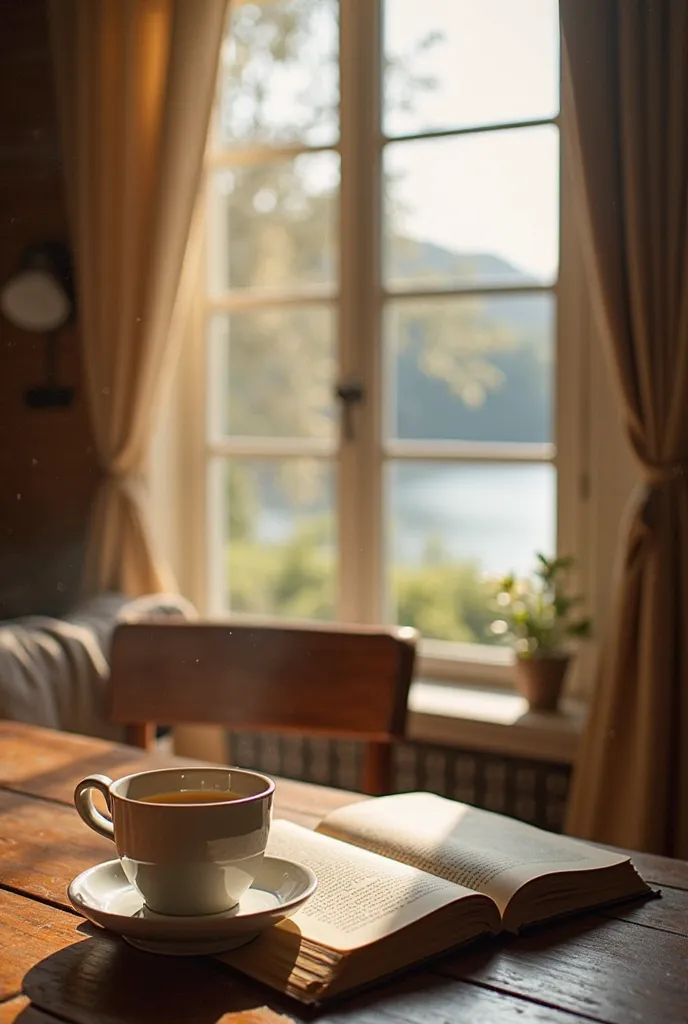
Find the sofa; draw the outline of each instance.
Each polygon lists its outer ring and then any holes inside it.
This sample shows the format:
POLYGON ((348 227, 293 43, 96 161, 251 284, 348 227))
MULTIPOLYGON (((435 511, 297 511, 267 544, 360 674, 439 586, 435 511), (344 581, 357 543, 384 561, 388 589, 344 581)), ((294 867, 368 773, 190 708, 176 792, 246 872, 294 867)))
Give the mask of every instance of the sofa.
POLYGON ((159 616, 192 619, 196 617, 195 608, 179 595, 152 595, 132 600, 119 593, 105 593, 88 599, 59 615, 27 615, 0 621, 0 718, 14 720, 51 728, 114 740, 123 739, 122 728, 109 722, 109 650, 112 633, 119 622, 159 616))

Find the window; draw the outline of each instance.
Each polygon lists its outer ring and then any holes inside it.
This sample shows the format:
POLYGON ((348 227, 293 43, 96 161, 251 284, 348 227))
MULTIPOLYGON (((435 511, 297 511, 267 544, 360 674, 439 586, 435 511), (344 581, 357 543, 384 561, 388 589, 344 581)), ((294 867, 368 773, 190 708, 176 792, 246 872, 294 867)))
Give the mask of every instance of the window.
POLYGON ((207 611, 416 625, 436 671, 498 681, 510 659, 490 631, 493 581, 507 571, 528 572, 537 550, 552 553, 565 532, 569 552, 571 501, 563 514, 558 494, 574 494, 572 445, 554 443, 580 431, 576 403, 556 400, 574 348, 557 308, 560 303, 559 28, 556 0, 233 0, 223 53, 207 166, 207 221, 202 319, 205 361, 205 603, 207 611))

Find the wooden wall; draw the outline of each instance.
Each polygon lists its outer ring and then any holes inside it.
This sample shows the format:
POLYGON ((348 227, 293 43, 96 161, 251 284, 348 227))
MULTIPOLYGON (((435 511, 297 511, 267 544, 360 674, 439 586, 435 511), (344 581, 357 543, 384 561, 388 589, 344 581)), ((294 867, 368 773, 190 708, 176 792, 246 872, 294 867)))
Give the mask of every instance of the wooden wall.
MULTIPOLYGON (((0 619, 24 612, 56 611, 68 604, 74 593, 80 573, 82 545, 96 477, 92 440, 83 394, 77 327, 65 328, 60 337, 61 383, 75 388, 75 400, 71 409, 31 410, 24 403, 25 388, 43 383, 43 339, 14 328, 0 316, 0 619)), ((0 226, 0 281, 4 281, 15 268, 25 245, 51 239, 68 239, 60 162, 59 132, 57 124, 45 0, 0 0, 0 226)))

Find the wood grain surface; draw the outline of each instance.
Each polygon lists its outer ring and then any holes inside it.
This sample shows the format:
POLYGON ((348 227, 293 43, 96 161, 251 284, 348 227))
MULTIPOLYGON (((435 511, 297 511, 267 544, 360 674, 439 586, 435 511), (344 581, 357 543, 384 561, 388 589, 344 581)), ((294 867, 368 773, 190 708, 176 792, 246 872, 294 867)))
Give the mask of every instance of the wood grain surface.
POLYGON ((121 622, 113 634, 109 656, 113 720, 128 726, 128 741, 150 749, 154 733, 151 724, 222 724, 234 730, 296 732, 303 736, 323 734, 364 741, 361 787, 370 794, 390 793, 392 782, 391 739, 403 737, 418 634, 409 628, 318 623, 295 626, 229 620, 220 622, 121 622))
POLYGON ((35 964, 65 948, 70 947, 79 937, 77 929, 85 924, 78 915, 58 910, 19 894, 0 890, 0 934, 2 938, 2 953, 0 957, 0 999, 6 1000, 16 996, 22 992, 22 986, 27 973, 35 964))
POLYGON ((596 1019, 615 1024, 655 1020, 676 1021, 688 1019, 688 972, 686 968, 687 941, 684 935, 678 935, 589 914, 543 927, 513 939, 504 939, 487 949, 464 952, 442 968, 450 975, 561 1008, 583 1013, 596 1019))
POLYGON ((341 626, 329 624, 292 627, 238 622, 123 622, 114 631, 110 653, 113 720, 124 724, 153 722, 225 724, 233 728, 294 730, 383 740, 403 733, 417 637, 416 632, 392 627, 341 626))
POLYGON ((29 999, 21 994, 20 996, 12 997, 5 1001, 0 1003, 0 1024, 13 1024, 22 1013, 22 1020, 27 1021, 27 1013, 33 1012, 40 1013, 40 1011, 30 1009, 29 999))
MULTIPOLYGON (((158 752, 146 753, 128 746, 4 722, 0 722, 0 788, 59 802, 72 807, 74 789, 78 781, 90 774, 99 773, 115 778, 144 770, 203 763, 158 752)), ((290 810, 316 823, 332 810, 363 798, 361 794, 277 778, 275 812, 280 814, 290 810)))
POLYGON ((225 1013, 217 1022, 217 1024, 291 1024, 292 1019, 276 1013, 267 1007, 260 1007, 250 1010, 225 1013))
POLYGON ((5 1002, 0 1003, 0 1024, 65 1024, 56 1017, 31 1005, 27 997, 22 995, 10 999, 5 1002))
MULTIPOLYGON (((0 1024, 101 1024, 217 1024, 225 1014, 266 1006, 300 1024, 316 1019, 323 1024, 477 1024, 580 1024, 590 1020, 605 1024, 682 1024, 688 1022, 688 863, 634 853, 633 860, 646 878, 662 888, 662 899, 636 902, 577 917, 454 954, 320 1012, 305 1009, 258 986, 216 962, 200 958, 170 960, 142 953, 82 920, 68 905, 65 886, 78 871, 114 853, 113 846, 83 826, 70 803, 75 782, 96 770, 117 776, 135 769, 190 762, 97 741, 2 722, 0 738, 0 1024)), ((301 783, 278 779, 275 813, 312 827, 329 811, 361 796, 301 783)))

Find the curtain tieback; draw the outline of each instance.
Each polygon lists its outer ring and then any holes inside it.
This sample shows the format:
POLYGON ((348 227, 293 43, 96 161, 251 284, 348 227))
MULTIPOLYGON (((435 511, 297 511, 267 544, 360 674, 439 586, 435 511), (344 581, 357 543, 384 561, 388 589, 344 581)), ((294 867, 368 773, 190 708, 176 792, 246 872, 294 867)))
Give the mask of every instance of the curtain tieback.
POLYGON ((100 463, 100 471, 103 477, 113 479, 126 481, 133 480, 142 480, 145 476, 144 472, 139 469, 130 470, 120 468, 114 465, 104 465, 100 463))
POLYGON ((688 477, 688 461, 679 461, 664 463, 654 463, 644 459, 640 459, 645 473, 647 483, 651 485, 658 486, 672 483, 683 478, 688 477))
POLYGON ((140 471, 128 471, 112 467, 101 468, 102 480, 115 484, 124 490, 130 493, 140 493, 145 490, 146 482, 145 475, 140 471))

